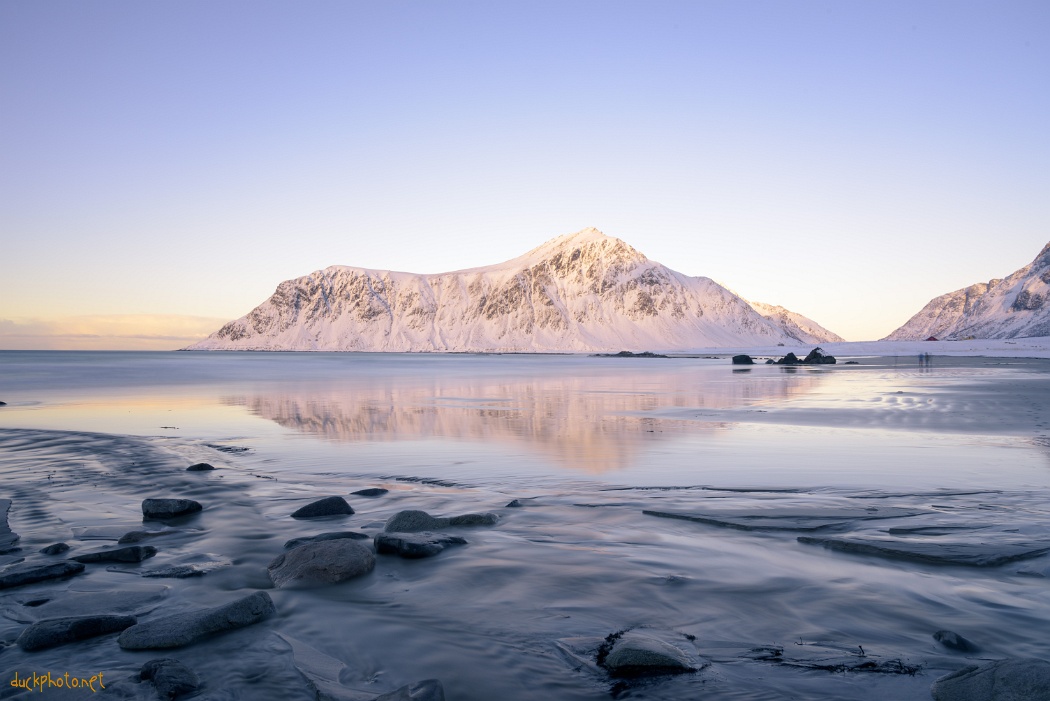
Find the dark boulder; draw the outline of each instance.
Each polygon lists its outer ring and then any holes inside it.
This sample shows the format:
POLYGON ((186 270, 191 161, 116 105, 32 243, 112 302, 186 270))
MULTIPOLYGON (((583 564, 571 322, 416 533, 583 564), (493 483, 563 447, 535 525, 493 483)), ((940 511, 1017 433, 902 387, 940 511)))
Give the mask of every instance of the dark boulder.
POLYGON ((273 602, 266 592, 258 591, 248 596, 218 607, 166 616, 135 625, 123 631, 118 640, 120 647, 128 650, 173 648, 184 646, 210 635, 243 627, 256 623, 276 612, 273 602))
POLYGON ((366 489, 358 490, 351 493, 353 495, 367 497, 377 497, 388 493, 389 490, 382 488, 368 488, 366 489))
POLYGON ((744 354, 732 356, 732 365, 754 365, 754 360, 750 355, 744 354))
POLYGON ((798 358, 793 352, 790 352, 782 358, 776 362, 776 364, 785 365, 795 365, 800 364, 800 360, 798 358))
POLYGON ((171 658, 163 658, 147 661, 140 670, 140 679, 152 681, 161 699, 173 699, 177 696, 195 691, 200 685, 200 681, 197 675, 179 660, 171 658))
POLYGON ((449 526, 489 526, 496 525, 499 520, 499 516, 494 513, 473 513, 449 517, 449 526))
POLYGON ((692 653, 662 638, 682 636, 659 635, 654 632, 644 632, 628 630, 609 635, 598 651, 596 662, 614 677, 632 677, 687 673, 696 671, 705 665, 692 653))
POLYGON ((413 533, 384 532, 376 535, 373 541, 378 554, 395 554, 407 559, 416 559, 434 556, 441 552, 449 545, 456 545, 467 544, 466 540, 460 537, 436 533, 421 532, 413 533))
POLYGON ((349 515, 355 513, 345 499, 339 496, 331 496, 315 501, 296 510, 292 515, 293 518, 312 518, 336 515, 349 515))
POLYGON ((20 634, 16 641, 17 645, 25 651, 36 651, 50 648, 73 642, 121 631, 135 624, 136 620, 133 616, 123 615, 93 615, 48 619, 31 624, 20 634))
POLYGON ((522 502, 518 499, 514 499, 506 505, 506 508, 517 508, 523 506, 522 502))
POLYGON ((821 348, 817 347, 810 352, 801 363, 809 365, 814 364, 835 364, 836 360, 833 356, 826 354, 821 348))
POLYGON ((975 652, 979 649, 968 640, 951 631, 945 630, 940 630, 933 634, 933 638, 944 646, 952 650, 963 652, 975 652))
POLYGON ((267 567, 270 578, 276 588, 297 587, 312 587, 338 583, 370 572, 375 567, 375 557, 370 549, 352 539, 336 539, 303 544, 276 557, 267 567))
POLYGON ((499 521, 498 515, 491 513, 474 513, 451 517, 434 517, 424 511, 416 510, 404 510, 389 518, 384 527, 384 531, 402 533, 438 530, 450 526, 471 526, 494 525, 499 521))
POLYGON ((47 580, 69 577, 82 573, 85 569, 85 565, 78 562, 65 561, 47 565, 25 566, 10 567, 0 572, 0 589, 4 589, 47 580))
POLYGON ((142 503, 143 520, 166 520, 202 511, 202 505, 194 500, 188 499, 162 498, 146 498, 142 503))
POLYGON ((63 553, 70 550, 70 546, 63 542, 58 542, 42 548, 39 552, 46 555, 55 555, 63 553))
POLYGON ((149 546, 132 545, 111 550, 97 551, 76 556, 70 559, 83 563, 110 562, 140 562, 157 554, 156 548, 149 546))
POLYGON ((211 464, 205 463, 196 463, 186 468, 186 471, 196 472, 207 471, 211 471, 215 469, 211 464))

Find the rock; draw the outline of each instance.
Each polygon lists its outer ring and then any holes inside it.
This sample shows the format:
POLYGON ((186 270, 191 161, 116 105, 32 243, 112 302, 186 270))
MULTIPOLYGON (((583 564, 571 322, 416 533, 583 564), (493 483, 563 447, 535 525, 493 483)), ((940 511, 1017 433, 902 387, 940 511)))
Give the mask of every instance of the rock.
POLYGON ((183 532, 178 529, 166 529, 158 531, 133 531, 123 534, 117 541, 118 544, 130 544, 140 542, 149 538, 183 532))
POLYGON ((47 580, 68 577, 82 573, 85 569, 84 563, 64 561, 62 562, 39 566, 23 566, 10 567, 0 572, 0 589, 4 589, 47 580))
POLYGON ((843 364, 850 365, 858 365, 861 364, 857 361, 847 361, 843 364))
POLYGON ((1019 659, 1015 658, 968 666, 937 679, 931 687, 931 695, 935 701, 1050 701, 1050 662, 1037 659, 1019 659))
POLYGON ((933 638, 944 646, 950 649, 962 652, 975 652, 979 649, 968 640, 951 631, 945 630, 940 630, 933 634, 933 638))
POLYGON ((353 531, 342 531, 338 532, 329 532, 307 537, 294 538, 285 542, 284 548, 289 549, 311 542, 317 542, 329 540, 343 539, 364 540, 370 539, 368 535, 364 533, 353 531))
POLYGON ((188 471, 197 472, 204 471, 211 471, 215 469, 211 464, 201 462, 191 465, 185 469, 188 471))
POLYGON ((434 517, 424 511, 416 510, 403 510, 389 518, 384 526, 384 530, 390 532, 412 532, 436 530, 450 525, 448 518, 442 518, 434 517))
POLYGON ((191 612, 171 615, 135 625, 123 631, 118 640, 120 647, 127 650, 173 648, 190 644, 206 636, 247 626, 261 621, 276 611, 273 602, 266 592, 260 591, 222 606, 191 612))
POLYGON ((515 499, 507 504, 505 508, 512 508, 523 507, 523 503, 518 499, 515 499))
POLYGON ((449 526, 487 526, 496 525, 499 520, 499 516, 494 513, 472 513, 449 518, 449 526))
POLYGON ((678 674, 696 671, 698 667, 695 658, 678 647, 655 636, 635 631, 626 631, 608 636, 598 653, 598 665, 604 667, 613 677, 631 677, 664 674, 678 674))
POLYGON ((177 696, 195 691, 200 685, 200 681, 196 674, 177 659, 169 658, 162 658, 147 661, 140 670, 140 679, 152 681, 161 699, 173 699, 177 696))
POLYGON ((812 350, 802 361, 803 364, 835 364, 836 360, 833 356, 826 354, 821 348, 817 347, 812 350))
POLYGON ((42 548, 39 552, 46 555, 55 555, 63 553, 70 550, 70 546, 63 542, 58 542, 42 548))
POLYGON ((146 498, 142 503, 143 520, 162 520, 174 518, 202 511, 202 505, 194 500, 186 499, 160 498, 146 498))
POLYGON ((336 496, 332 496, 318 500, 300 508, 292 514, 292 518, 311 518, 335 515, 347 515, 355 513, 348 503, 342 497, 336 496))
POLYGON ((776 364, 787 365, 795 365, 800 364, 800 362, 796 355, 792 352, 789 352, 788 354, 776 362, 776 364))
POLYGON ((428 532, 408 533, 385 532, 376 535, 373 541, 378 554, 397 554, 404 558, 415 559, 433 556, 444 550, 448 545, 459 544, 467 544, 466 540, 460 537, 428 532))
POLYGON ((19 550, 14 544, 20 539, 19 535, 11 531, 7 517, 8 512, 12 503, 9 499, 0 499, 0 554, 11 552, 19 550))
POLYGON ((351 494, 354 495, 366 497, 377 497, 388 493, 389 490, 382 488, 368 488, 352 492, 351 494))
POLYGON ((434 517, 424 511, 414 510, 404 510, 389 518, 384 527, 384 531, 401 533, 427 531, 434 531, 450 526, 496 525, 499 519, 498 515, 491 513, 480 513, 468 514, 452 517, 434 517))
POLYGON ((744 354, 732 356, 732 365, 753 365, 754 361, 750 355, 744 354))
POLYGON ((92 615, 49 619, 33 623, 23 630, 15 642, 25 651, 36 651, 124 630, 136 623, 135 617, 124 615, 92 615))
POLYGON ((374 701, 444 701, 445 697, 441 683, 435 679, 429 679, 404 686, 394 691, 375 697, 374 701))
POLYGON ((296 586, 318 586, 336 583, 368 573, 374 568, 375 558, 370 549, 351 539, 335 539, 303 544, 276 557, 267 567, 271 579, 277 588, 296 586))
POLYGON ((155 547, 134 545, 115 549, 82 554, 70 559, 83 563, 108 562, 140 562, 155 555, 157 551, 155 547))
POLYGON ((139 575, 145 578, 186 578, 200 576, 216 570, 233 565, 231 560, 221 558, 213 560, 170 565, 157 568, 134 570, 118 570, 110 567, 108 571, 119 571, 139 575))
POLYGON ((5 406, 7 405, 6 402, 0 401, 0 406, 5 406))

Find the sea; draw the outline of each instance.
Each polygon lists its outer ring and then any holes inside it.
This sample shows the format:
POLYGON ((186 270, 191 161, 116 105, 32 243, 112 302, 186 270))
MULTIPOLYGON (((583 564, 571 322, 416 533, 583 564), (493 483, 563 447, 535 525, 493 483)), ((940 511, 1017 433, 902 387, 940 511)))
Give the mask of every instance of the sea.
MULTIPOLYGON (((0 373, 0 500, 11 500, 6 522, 19 539, 0 558, 0 571, 112 547, 129 530, 171 530, 148 540, 159 552, 141 563, 93 564, 80 576, 0 590, 0 698, 45 698, 8 682, 37 674, 103 675, 109 696, 157 698, 137 672, 149 659, 174 656, 196 672, 202 685, 193 698, 292 701, 328 698, 364 701, 425 679, 438 679, 448 701, 552 699, 929 699, 932 681, 966 665, 1012 657, 1047 657, 1050 640, 1050 359, 856 357, 821 366, 732 365, 728 356, 602 357, 590 355, 1 351, 0 373), (351 529, 373 538, 391 516, 409 508, 439 516, 496 513, 496 525, 447 528, 467 542, 420 560, 380 554, 372 572, 339 584, 311 589, 274 589, 266 570, 289 539, 351 529), (260 590, 268 591, 278 612, 262 622, 173 650, 125 651, 111 634, 32 653, 17 647, 16 638, 32 622, 70 615, 123 612, 143 621, 220 605, 260 590), (625 631, 662 640, 695 661, 693 672, 619 678, 598 663, 598 650, 625 631), (141 501, 153 497, 195 498, 204 511, 168 524, 142 521, 141 501), (316 519, 291 518, 297 508, 333 494, 345 497, 355 513, 316 519), (192 578, 155 576, 175 565, 193 566, 192 578), (947 647, 943 630, 962 636, 966 650, 947 647), (58 556, 38 552, 57 541, 72 547, 58 556), (351 494, 368 487, 388 490, 374 498, 351 494), (215 466, 212 472, 186 472, 199 461, 215 466)), ((48 698, 94 698, 98 690, 49 687, 48 698)))

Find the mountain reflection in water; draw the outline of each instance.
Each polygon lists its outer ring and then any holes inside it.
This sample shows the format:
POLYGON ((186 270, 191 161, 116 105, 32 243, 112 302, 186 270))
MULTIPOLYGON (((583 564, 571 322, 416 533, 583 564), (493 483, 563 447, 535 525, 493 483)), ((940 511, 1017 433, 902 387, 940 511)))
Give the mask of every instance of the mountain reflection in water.
POLYGON ((728 373, 724 367, 697 367, 694 361, 670 362, 665 372, 626 373, 576 374, 568 366, 553 374, 498 377, 439 376, 409 377, 387 374, 332 383, 308 383, 296 385, 292 393, 286 384, 280 390, 222 397, 225 404, 245 407, 253 414, 298 431, 336 441, 394 441, 438 438, 443 439, 524 444, 568 468, 596 472, 620 469, 631 463, 642 447, 661 438, 684 434, 714 434, 727 426, 726 422, 659 418, 658 413, 667 410, 696 410, 694 418, 703 416, 703 411, 743 408, 781 400, 812 391, 821 380, 821 373, 802 373, 793 376, 728 373))

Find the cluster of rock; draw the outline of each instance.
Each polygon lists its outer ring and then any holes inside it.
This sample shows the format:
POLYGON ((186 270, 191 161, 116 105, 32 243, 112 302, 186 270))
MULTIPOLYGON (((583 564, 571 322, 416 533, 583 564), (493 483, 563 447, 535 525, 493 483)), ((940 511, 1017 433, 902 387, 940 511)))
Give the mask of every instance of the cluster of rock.
MULTIPOLYGON (((790 365, 815 365, 836 364, 836 358, 828 354, 822 349, 818 347, 808 353, 805 358, 799 359, 793 352, 789 352, 778 360, 768 359, 765 364, 790 365)), ((750 355, 744 354, 740 354, 732 357, 732 364, 737 365, 752 365, 756 363, 750 355)))
MULTIPOLYGON (((401 511, 389 518, 383 531, 373 536, 357 531, 335 531, 287 540, 285 550, 266 567, 275 588, 322 586, 341 582, 373 571, 377 552, 411 558, 431 557, 452 544, 467 544, 464 538, 435 531, 441 528, 496 524, 499 518, 494 514, 469 514, 447 517, 434 516, 422 511, 401 511)), ((109 613, 48 618, 34 622, 23 629, 14 643, 24 652, 34 652, 116 633, 118 646, 125 650, 177 649, 225 632, 249 626, 273 616, 277 608, 267 592, 257 591, 222 605, 167 615, 141 622, 133 615, 109 613)), ((15 564, 0 571, 0 590, 81 575, 91 563, 139 563, 158 554, 157 547, 137 544, 144 539, 187 531, 166 526, 163 530, 133 530, 120 537, 118 546, 80 554, 58 562, 26 563, 15 557, 15 564)), ((178 659, 162 658, 147 661, 130 683, 150 682, 161 699, 171 699, 197 691, 201 679, 178 659)), ((182 498, 147 498, 141 502, 143 521, 179 522, 205 510, 199 502, 182 498)), ((423 680, 375 697, 375 701, 444 701, 444 691, 438 680, 423 680)), ((322 519, 355 513, 343 497, 331 496, 304 505, 289 516, 296 519, 322 519)), ((200 576, 221 563, 208 562, 135 570, 111 569, 153 577, 200 576)), ((8 552, 20 550, 14 544, 20 537, 8 529, 6 515, 11 502, 0 499, 0 545, 8 552)), ((71 549, 67 543, 55 543, 39 550, 42 556, 60 556, 71 549)), ((370 499, 388 493, 384 488, 368 488, 354 493, 370 499)), ((197 463, 185 469, 190 472, 209 472, 216 468, 206 463, 197 463)))

